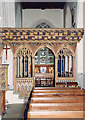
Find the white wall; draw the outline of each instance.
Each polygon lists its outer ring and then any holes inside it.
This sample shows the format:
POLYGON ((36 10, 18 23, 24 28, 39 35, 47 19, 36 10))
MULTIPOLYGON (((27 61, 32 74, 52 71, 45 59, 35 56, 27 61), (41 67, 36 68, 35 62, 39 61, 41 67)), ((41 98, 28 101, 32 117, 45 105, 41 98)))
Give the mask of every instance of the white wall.
POLYGON ((83 47, 83 74, 84 72, 83 81, 83 85, 85 89, 85 0, 83 4, 84 5, 83 8, 83 12, 84 10, 83 15, 83 20, 84 30, 84 34, 83 47))
MULTIPOLYGON (((2 64, 9 64, 8 69, 8 80, 9 88, 12 89, 13 89, 13 54, 11 49, 8 49, 7 52, 7 61, 6 58, 6 51, 4 48, 2 56, 2 64)), ((5 48, 7 46, 3 47, 5 48)), ((8 47, 10 48, 9 45, 8 47)))
POLYGON ((36 25, 42 22, 42 21, 46 21, 47 23, 53 27, 58 28, 63 28, 63 10, 61 9, 47 9, 43 10, 39 9, 24 9, 26 10, 22 10, 22 27, 27 27, 32 28, 30 27, 35 27, 35 25, 36 25))
MULTIPOLYGON (((15 2, 14 1, 16 0, 4 0, 4 3, 3 0, 2 1, 1 3, 0 1, 0 27, 15 27, 15 2)), ((13 54, 11 48, 9 51, 8 49, 7 56, 7 61, 6 58, 6 52, 7 51, 3 50, 2 60, 2 64, 9 64, 8 69, 8 83, 10 86, 10 88, 13 88, 13 54)))
MULTIPOLYGON (((77 42, 77 46, 76 50, 77 48, 76 55, 76 59, 77 57, 76 61, 76 65, 77 69, 76 70, 76 81, 78 81, 81 88, 82 86, 82 88, 85 87, 84 84, 84 70, 83 72, 84 63, 83 59, 84 55, 83 46, 84 48, 83 44, 84 46, 84 39, 82 39, 78 44, 77 42)), ((78 2, 77 5, 77 28, 83 28, 84 27, 83 22, 83 13, 84 15, 83 6, 83 2, 78 2)))

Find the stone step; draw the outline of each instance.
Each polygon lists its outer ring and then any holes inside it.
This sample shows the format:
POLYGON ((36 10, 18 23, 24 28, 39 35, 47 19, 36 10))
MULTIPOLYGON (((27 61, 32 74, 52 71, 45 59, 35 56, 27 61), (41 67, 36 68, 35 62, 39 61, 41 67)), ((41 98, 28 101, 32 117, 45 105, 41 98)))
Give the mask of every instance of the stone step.
POLYGON ((31 111, 36 110, 49 110, 62 111, 83 111, 83 107, 84 107, 83 103, 31 103, 30 106, 29 110, 31 111))
POLYGON ((83 118, 83 111, 53 111, 43 110, 40 110, 36 111, 29 111, 27 117, 28 118, 83 118))

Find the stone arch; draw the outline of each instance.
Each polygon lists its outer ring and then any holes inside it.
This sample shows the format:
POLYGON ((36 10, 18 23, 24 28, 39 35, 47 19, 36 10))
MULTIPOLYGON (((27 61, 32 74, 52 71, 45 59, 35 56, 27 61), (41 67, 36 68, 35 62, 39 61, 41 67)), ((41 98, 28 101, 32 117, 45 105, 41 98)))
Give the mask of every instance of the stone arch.
POLYGON ((30 27, 32 28, 36 28, 37 25, 42 23, 43 22, 44 22, 50 26, 51 28, 55 28, 53 24, 48 21, 44 19, 40 20, 38 20, 35 24, 30 27))

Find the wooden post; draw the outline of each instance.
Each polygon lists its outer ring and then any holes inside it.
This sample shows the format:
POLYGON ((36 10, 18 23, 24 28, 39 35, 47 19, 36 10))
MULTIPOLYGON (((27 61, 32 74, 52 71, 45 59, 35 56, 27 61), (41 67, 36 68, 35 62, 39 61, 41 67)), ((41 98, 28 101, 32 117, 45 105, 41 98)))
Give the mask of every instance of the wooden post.
POLYGON ((16 59, 17 59, 14 54, 13 59, 13 85, 16 93, 16 59))
POLYGON ((65 57, 65 77, 67 77, 67 73, 66 75, 67 69, 67 54, 65 57))
POLYGON ((56 86, 56 82, 58 82, 57 79, 58 73, 57 66, 57 62, 58 58, 59 57, 55 56, 55 69, 54 67, 55 71, 55 88, 56 86))
POLYGON ((24 57, 24 78, 25 76, 25 55, 24 57))
POLYGON ((35 56, 32 56, 32 63, 33 67, 32 65, 33 71, 32 69, 33 81, 33 87, 35 87, 35 56))
POLYGON ((0 64, 2 64, 2 57, 0 55, 0 64))
POLYGON ((19 77, 21 77, 21 57, 19 57, 19 77))
POLYGON ((61 57, 61 78, 62 76, 62 55, 61 57))
POLYGON ((68 57, 68 78, 69 76, 69 55, 68 57))
POLYGON ((29 76, 29 55, 28 57, 28 78, 29 76))
POLYGON ((0 64, 2 64, 2 53, 3 49, 2 48, 2 44, 0 44, 0 64))
POLYGON ((75 56, 73 56, 73 73, 74 83, 75 81, 75 56))
POLYGON ((5 70, 6 68, 6 83, 5 81, 6 85, 6 91, 8 88, 8 66, 6 66, 5 70))

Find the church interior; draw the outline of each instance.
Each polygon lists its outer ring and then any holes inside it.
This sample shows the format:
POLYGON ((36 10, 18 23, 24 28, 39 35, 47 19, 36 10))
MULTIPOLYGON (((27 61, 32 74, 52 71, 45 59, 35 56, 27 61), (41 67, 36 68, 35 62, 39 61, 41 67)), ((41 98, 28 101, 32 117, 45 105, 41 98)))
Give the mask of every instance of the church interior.
POLYGON ((74 120, 77 119, 81 120, 85 118, 85 87, 85 31, 84 33, 85 27, 85 14, 84 16, 85 8, 85 1, 75 0, 74 1, 68 0, 64 0, 64 2, 57 2, 49 0, 49 2, 45 2, 41 0, 41 2, 30 2, 19 0, 21 1, 11 0, 0 1, 0 118, 1 120, 8 119, 6 120, 13 119, 17 119, 15 120, 21 119, 25 120, 30 119, 39 119, 43 118, 47 120, 48 119, 53 119, 55 118, 59 120, 64 119, 70 119, 74 120))

